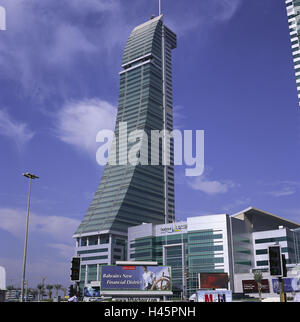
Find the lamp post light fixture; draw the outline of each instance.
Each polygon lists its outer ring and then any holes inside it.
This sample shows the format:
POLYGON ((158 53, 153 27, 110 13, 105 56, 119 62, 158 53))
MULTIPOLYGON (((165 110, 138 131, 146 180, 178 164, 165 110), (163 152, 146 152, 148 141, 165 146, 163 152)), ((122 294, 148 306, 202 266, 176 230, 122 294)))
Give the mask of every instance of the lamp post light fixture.
POLYGON ((29 216, 30 204, 31 188, 31 184, 32 180, 36 179, 40 178, 39 177, 33 174, 29 173, 24 173, 23 176, 29 179, 29 188, 28 197, 27 212, 26 223, 25 240, 24 247, 23 266, 22 278, 21 297, 21 301, 22 303, 24 299, 24 295, 25 277, 26 262, 27 250, 28 230, 29 222, 29 216))

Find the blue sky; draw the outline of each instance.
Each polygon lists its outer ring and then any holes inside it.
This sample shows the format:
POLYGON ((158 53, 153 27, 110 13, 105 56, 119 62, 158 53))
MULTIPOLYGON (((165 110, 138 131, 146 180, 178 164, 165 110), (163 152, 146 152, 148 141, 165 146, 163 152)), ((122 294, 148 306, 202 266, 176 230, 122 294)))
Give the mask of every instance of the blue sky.
MULTIPOLYGON (((45 275, 47 283, 69 284, 70 259, 74 252, 72 235, 86 212, 104 170, 96 162, 96 133, 102 128, 113 128, 116 113, 122 53, 127 39, 132 29, 158 12, 158 1, 154 0, 61 0, 0 0, 0 5, 6 8, 7 31, 0 31, 0 175, 0 265, 7 268, 7 284, 20 285, 23 251, 28 183, 21 173, 29 171, 41 177, 33 183, 27 265, 27 276, 30 286, 35 287, 45 275)), ((201 177, 189 178, 184 175, 184 167, 176 166, 176 216, 179 221, 191 216, 215 213, 235 213, 251 205, 294 221, 300 222, 300 171, 300 119, 285 5, 285 1, 263 0, 188 0, 164 0, 165 23, 178 35, 178 47, 174 52, 173 72, 175 124, 180 129, 205 130, 205 172, 201 177)))

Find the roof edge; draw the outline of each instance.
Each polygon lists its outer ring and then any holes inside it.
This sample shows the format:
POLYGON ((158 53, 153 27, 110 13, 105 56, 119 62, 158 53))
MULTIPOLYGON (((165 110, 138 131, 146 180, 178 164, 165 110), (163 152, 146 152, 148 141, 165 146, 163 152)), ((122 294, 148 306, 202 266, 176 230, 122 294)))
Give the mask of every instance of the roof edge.
POLYGON ((236 217, 244 213, 246 213, 250 211, 251 210, 253 210, 273 217, 290 223, 299 227, 300 227, 300 224, 285 218, 278 216, 266 211, 265 211, 251 206, 243 210, 238 212, 238 213, 232 215, 229 217, 236 217))

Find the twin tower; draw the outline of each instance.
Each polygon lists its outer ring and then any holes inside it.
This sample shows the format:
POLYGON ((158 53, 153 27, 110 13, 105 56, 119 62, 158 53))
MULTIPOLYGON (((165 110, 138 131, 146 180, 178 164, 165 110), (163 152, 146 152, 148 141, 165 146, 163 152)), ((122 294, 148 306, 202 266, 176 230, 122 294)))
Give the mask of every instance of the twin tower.
MULTIPOLYGON (((129 165, 106 165, 100 183, 89 208, 73 237, 77 240, 77 255, 80 255, 80 250, 89 246, 93 246, 89 253, 90 264, 113 264, 115 259, 124 259, 122 255, 127 237, 127 228, 145 223, 161 224, 175 222, 174 197, 174 168, 173 155, 174 147, 171 139, 170 148, 170 165, 163 165, 161 161, 158 165, 129 165), (108 249, 99 253, 99 249, 108 249), (116 245, 120 247, 115 253, 116 245)), ((136 27, 130 35, 125 48, 120 75, 120 87, 118 109, 115 131, 115 137, 119 138, 119 122, 127 122, 127 131, 142 130, 150 136, 151 130, 173 130, 172 87, 172 51, 177 45, 176 35, 163 24, 163 15, 159 15, 136 27)), ((160 161, 164 152, 164 143, 162 139, 159 147, 160 161)))

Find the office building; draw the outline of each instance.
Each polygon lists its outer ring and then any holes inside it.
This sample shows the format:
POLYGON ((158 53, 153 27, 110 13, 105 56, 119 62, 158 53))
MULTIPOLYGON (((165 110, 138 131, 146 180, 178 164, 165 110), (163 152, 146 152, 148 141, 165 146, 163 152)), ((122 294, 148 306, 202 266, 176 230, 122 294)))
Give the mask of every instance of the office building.
POLYGON ((232 244, 230 228, 230 217, 225 214, 221 214, 186 218, 187 221, 163 225, 145 224, 135 227, 128 228, 128 260, 142 260, 156 261, 161 265, 171 266, 172 270, 173 292, 179 296, 182 291, 186 297, 194 293, 198 286, 198 273, 205 272, 226 272, 232 276, 232 253, 231 255, 232 244))
POLYGON ((292 50, 293 59, 296 79, 297 91, 299 106, 300 104, 300 46, 299 42, 300 30, 300 2, 297 0, 286 0, 286 6, 288 18, 288 22, 290 34, 292 50))
POLYGON ((300 224, 291 221, 277 216, 273 214, 251 207, 231 216, 231 221, 233 236, 233 254, 234 261, 233 265, 234 273, 234 291, 237 293, 243 293, 243 280, 253 280, 253 271, 261 271, 264 279, 268 280, 269 288, 269 293, 274 293, 272 286, 274 277, 270 276, 269 269, 269 263, 268 246, 281 245, 281 250, 286 259, 287 273, 287 277, 293 277, 292 271, 295 266, 300 264, 300 224))
POLYGON ((190 217, 185 221, 164 225, 144 224, 128 229, 128 260, 142 260, 156 261, 162 265, 168 265, 172 267, 173 291, 177 295, 184 291, 188 297, 199 287, 199 273, 227 273, 229 277, 228 288, 235 293, 243 293, 243 281, 253 280, 253 272, 257 270, 263 272, 264 278, 269 280, 271 294, 272 292, 272 278, 269 274, 268 265, 268 246, 279 244, 286 258, 288 274, 295 265, 300 262, 300 224, 295 223, 258 209, 251 207, 231 216, 225 214, 190 217))
POLYGON ((127 132, 142 130, 150 137, 152 131, 173 130, 172 95, 172 50, 176 48, 176 35, 163 24, 163 15, 159 15, 133 29, 125 48, 120 75, 120 87, 118 109, 115 131, 116 165, 108 163, 105 168, 100 183, 89 208, 73 237, 76 241, 76 254, 81 256, 81 286, 86 281, 96 280, 99 273, 99 266, 105 264, 113 264, 118 260, 124 260, 126 256, 126 245, 128 228, 146 222, 157 224, 169 223, 175 221, 174 196, 173 144, 170 142, 170 165, 164 165, 162 161, 166 148, 164 136, 160 139, 158 155, 158 164, 152 165, 151 160, 148 165, 137 164, 133 165, 127 160, 128 154, 133 144, 129 142, 125 149, 119 148, 124 139, 121 125, 126 124, 127 132))

